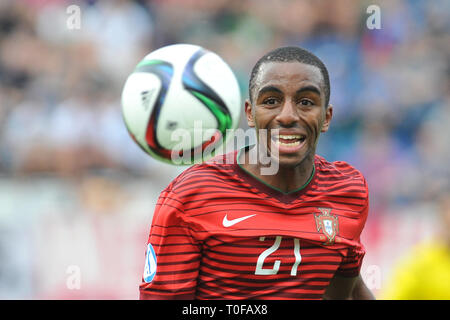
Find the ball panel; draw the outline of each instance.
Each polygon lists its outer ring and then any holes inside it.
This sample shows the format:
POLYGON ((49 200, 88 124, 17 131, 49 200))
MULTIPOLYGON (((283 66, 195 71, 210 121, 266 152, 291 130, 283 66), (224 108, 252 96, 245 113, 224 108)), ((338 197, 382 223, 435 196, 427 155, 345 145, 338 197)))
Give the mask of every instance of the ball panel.
MULTIPOLYGON (((223 139, 226 135, 228 130, 233 128, 232 117, 226 104, 222 98, 211 88, 209 84, 201 80, 196 73, 194 69, 199 60, 205 55, 210 52, 200 48, 189 60, 184 70, 182 78, 183 87, 195 97, 209 110, 216 120, 216 131, 206 130, 203 131, 204 141, 210 141, 206 144, 203 144, 203 151, 212 151, 222 143, 223 139)), ((208 157, 215 153, 204 155, 208 157)), ((198 146, 198 142, 193 145, 198 146)))
POLYGON ((145 134, 145 140, 151 150, 166 158, 170 159, 171 154, 169 149, 164 148, 158 139, 157 130, 160 126, 159 125, 160 114, 166 101, 167 92, 172 81, 174 70, 172 64, 158 59, 145 60, 145 59, 139 63, 134 73, 150 73, 156 75, 161 83, 161 88, 155 101, 145 134))
POLYGON ((128 78, 124 86, 122 94, 122 112, 125 124, 130 133, 141 147, 148 152, 149 151, 149 147, 145 139, 148 123, 154 106, 162 87, 161 81, 155 74, 138 72, 139 73, 132 73, 128 78))
POLYGON ((194 68, 197 63, 208 51, 201 49, 195 53, 188 62, 184 70, 182 79, 183 87, 193 95, 213 114, 217 121, 217 127, 224 135, 226 129, 231 128, 231 117, 227 106, 220 96, 205 82, 200 79, 195 72, 194 68))
POLYGON ((184 139, 183 150, 189 150, 193 145, 194 137, 198 136, 194 129, 200 127, 204 129, 217 128, 217 121, 213 114, 208 110, 204 104, 182 87, 180 83, 173 81, 166 98, 165 104, 161 111, 159 119, 160 124, 157 129, 158 139, 165 148, 172 149, 180 143, 173 139, 172 135, 176 136, 182 134, 181 130, 185 130, 190 135, 191 140, 184 139))
POLYGON ((174 71, 173 80, 180 83, 183 70, 186 64, 192 55, 201 48, 200 46, 187 44, 175 44, 160 48, 150 53, 144 57, 143 61, 154 60, 160 60, 168 62, 173 66, 174 71))
POLYGON ((194 71, 201 81, 208 84, 211 89, 224 101, 232 117, 232 128, 235 129, 239 123, 241 114, 241 94, 239 85, 233 72, 227 63, 218 55, 209 51, 200 58, 194 66, 194 71), (210 71, 214 69, 214 73, 210 71))

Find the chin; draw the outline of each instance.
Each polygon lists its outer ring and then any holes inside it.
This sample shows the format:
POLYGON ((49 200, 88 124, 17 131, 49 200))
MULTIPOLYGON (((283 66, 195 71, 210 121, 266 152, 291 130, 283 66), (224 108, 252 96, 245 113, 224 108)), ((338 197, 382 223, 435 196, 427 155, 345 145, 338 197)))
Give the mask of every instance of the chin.
MULTIPOLYGON (((278 162, 280 166, 295 167, 303 163, 308 160, 313 160, 315 152, 314 148, 309 147, 305 142, 299 149, 295 150, 290 150, 285 148, 283 149, 279 148, 275 154, 270 150, 270 153, 273 159, 278 162)), ((273 145, 270 146, 273 147, 273 145)))
POLYGON ((292 169, 301 166, 305 159, 306 158, 292 158, 280 157, 278 160, 279 167, 281 168, 292 169))
POLYGON ((283 155, 273 156, 271 157, 272 161, 276 161, 278 164, 280 168, 292 169, 302 165, 309 157, 305 154, 301 155, 292 155, 294 154, 287 155, 281 154, 283 155))

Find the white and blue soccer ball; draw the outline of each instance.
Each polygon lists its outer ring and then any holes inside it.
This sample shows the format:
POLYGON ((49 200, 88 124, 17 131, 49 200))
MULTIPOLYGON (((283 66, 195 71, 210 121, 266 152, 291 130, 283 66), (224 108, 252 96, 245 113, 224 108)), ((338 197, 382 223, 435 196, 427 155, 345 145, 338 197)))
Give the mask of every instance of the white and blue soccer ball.
POLYGON ((156 159, 173 164, 188 164, 205 160, 216 152, 219 146, 223 146, 227 139, 239 123, 241 108, 241 96, 238 81, 228 64, 218 55, 199 46, 187 44, 177 44, 160 48, 150 53, 140 62, 126 80, 122 93, 122 114, 128 131, 135 142, 146 152, 156 159))

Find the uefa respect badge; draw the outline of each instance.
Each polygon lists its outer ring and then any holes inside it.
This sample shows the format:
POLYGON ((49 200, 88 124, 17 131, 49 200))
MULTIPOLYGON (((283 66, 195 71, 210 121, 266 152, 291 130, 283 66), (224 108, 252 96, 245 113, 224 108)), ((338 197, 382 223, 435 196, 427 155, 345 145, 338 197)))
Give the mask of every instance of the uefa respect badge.
POLYGON ((153 279, 156 273, 157 265, 156 258, 156 254, 150 242, 147 247, 147 248, 144 271, 143 278, 146 283, 150 283, 153 279))

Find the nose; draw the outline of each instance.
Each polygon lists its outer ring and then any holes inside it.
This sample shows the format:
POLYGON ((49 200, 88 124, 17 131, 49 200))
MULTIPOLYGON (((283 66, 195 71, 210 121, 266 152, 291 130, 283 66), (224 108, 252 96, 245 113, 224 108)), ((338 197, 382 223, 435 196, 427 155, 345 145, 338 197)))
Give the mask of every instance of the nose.
POLYGON ((294 105, 289 101, 286 101, 283 105, 281 109, 279 114, 275 118, 278 123, 283 126, 289 127, 299 120, 297 112, 294 105))

